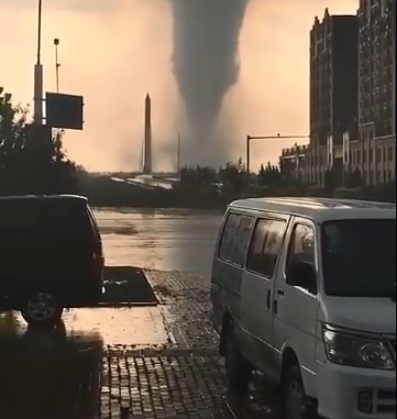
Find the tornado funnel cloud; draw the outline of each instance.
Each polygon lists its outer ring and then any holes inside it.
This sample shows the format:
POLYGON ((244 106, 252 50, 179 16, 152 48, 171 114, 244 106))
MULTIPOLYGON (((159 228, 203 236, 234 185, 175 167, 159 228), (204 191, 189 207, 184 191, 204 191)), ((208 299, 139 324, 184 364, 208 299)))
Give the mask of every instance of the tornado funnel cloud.
POLYGON ((223 135, 219 136, 215 132, 225 96, 231 87, 237 83, 240 71, 238 53, 240 31, 243 23, 246 8, 249 0, 171 0, 172 6, 174 31, 173 70, 186 113, 189 134, 185 140, 185 154, 190 163, 205 164, 217 164, 222 160, 227 159, 227 145, 220 143, 223 135))

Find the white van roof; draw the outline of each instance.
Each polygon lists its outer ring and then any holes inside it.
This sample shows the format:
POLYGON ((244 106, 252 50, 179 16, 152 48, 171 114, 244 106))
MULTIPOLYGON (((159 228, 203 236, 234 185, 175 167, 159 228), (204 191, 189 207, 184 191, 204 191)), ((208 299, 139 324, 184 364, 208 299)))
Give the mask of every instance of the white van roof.
POLYGON ((256 211, 266 211, 298 216, 311 219, 316 222, 321 223, 334 220, 353 219, 396 219, 396 205, 391 203, 377 202, 358 200, 323 198, 286 198, 253 198, 238 200, 231 203, 228 207, 256 211))

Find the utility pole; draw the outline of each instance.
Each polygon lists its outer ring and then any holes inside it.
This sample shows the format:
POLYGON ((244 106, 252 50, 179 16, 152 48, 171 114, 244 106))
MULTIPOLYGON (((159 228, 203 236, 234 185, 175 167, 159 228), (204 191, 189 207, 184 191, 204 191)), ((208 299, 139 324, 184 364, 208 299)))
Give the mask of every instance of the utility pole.
POLYGON ((265 140, 269 141, 274 140, 283 140, 306 139, 310 139, 310 136, 306 135, 281 135, 279 132, 277 135, 263 136, 253 136, 247 135, 246 140, 246 169, 249 174, 251 170, 251 141, 254 140, 265 140))
POLYGON ((43 81, 43 67, 41 61, 41 55, 42 33, 42 0, 38 0, 38 11, 37 34, 37 50, 36 63, 34 67, 34 120, 37 125, 42 125, 43 121, 43 81))

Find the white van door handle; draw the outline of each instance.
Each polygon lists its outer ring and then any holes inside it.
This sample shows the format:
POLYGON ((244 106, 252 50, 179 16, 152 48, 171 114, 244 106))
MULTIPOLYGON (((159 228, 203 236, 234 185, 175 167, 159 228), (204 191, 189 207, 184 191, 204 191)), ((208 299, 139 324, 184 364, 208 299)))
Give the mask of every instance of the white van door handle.
POLYGON ((271 290, 268 290, 267 297, 267 309, 271 310, 269 309, 271 309, 271 304, 272 294, 271 290))
POLYGON ((277 290, 277 294, 280 296, 285 296, 285 292, 284 289, 280 288, 277 290))

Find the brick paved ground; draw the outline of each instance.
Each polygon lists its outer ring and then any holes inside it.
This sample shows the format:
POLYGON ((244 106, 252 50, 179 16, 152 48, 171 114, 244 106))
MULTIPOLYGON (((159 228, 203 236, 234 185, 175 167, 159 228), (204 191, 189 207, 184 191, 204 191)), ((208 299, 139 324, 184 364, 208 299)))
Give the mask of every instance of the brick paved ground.
POLYGON ((190 348, 195 348, 199 347, 209 349, 217 350, 219 345, 219 340, 217 335, 213 329, 210 318, 210 304, 209 287, 199 275, 185 272, 163 272, 149 271, 146 274, 154 289, 158 298, 162 305, 162 309, 167 331, 171 340, 177 343, 179 347, 190 348))
POLYGON ((217 357, 203 351, 192 353, 176 349, 174 350, 152 350, 126 354, 122 356, 109 355, 104 366, 102 393, 102 416, 114 418, 122 406, 131 410, 133 419, 178 419, 199 419, 222 418, 227 417, 221 413, 225 410, 222 395, 225 391, 225 385, 222 368, 217 357))
POLYGON ((103 368, 101 407, 102 418, 123 418, 120 412, 130 412, 132 419, 276 419, 275 409, 267 407, 272 404, 273 395, 266 390, 258 377, 254 390, 244 400, 228 395, 223 362, 218 353, 219 338, 212 328, 210 314, 209 288, 200 276, 183 272, 167 272, 147 271, 147 276, 154 289, 161 304, 160 308, 167 335, 167 343, 163 345, 121 346, 108 346, 103 368))
POLYGON ((211 326, 209 318, 209 290, 198 275, 179 272, 162 272, 150 271, 146 273, 161 304, 160 308, 167 333, 167 343, 161 346, 146 345, 138 346, 108 346, 105 361, 104 359, 102 385, 101 410, 103 418, 116 418, 128 410, 134 419, 214 419, 229 418, 230 414, 226 408, 224 399, 227 389, 222 363, 217 352, 218 338, 211 326))

